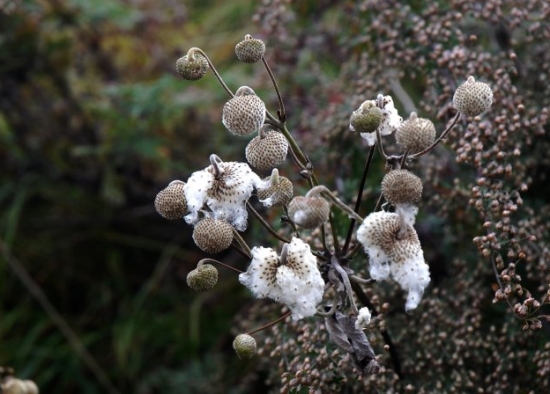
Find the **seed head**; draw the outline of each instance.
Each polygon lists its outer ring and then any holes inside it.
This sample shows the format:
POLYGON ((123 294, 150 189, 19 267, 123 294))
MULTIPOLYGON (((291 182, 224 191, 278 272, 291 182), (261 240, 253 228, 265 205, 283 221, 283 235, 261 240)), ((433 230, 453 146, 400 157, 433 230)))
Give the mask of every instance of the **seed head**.
POLYGON ((263 124, 265 119, 265 114, 266 110, 264 102, 259 98, 251 88, 244 86, 238 89, 234 97, 229 100, 224 106, 222 113, 222 122, 227 129, 232 133, 236 135, 245 136, 258 131, 263 124))
POLYGON ((258 187, 257 192, 258 198, 263 205, 267 207, 276 206, 283 206, 289 203, 293 196, 293 186, 291 181, 287 178, 278 175, 278 170, 274 169, 271 176, 263 180, 263 184, 266 187, 258 187))
POLYGON ((264 133, 262 132, 256 137, 251 140, 245 150, 247 161, 255 168, 262 170, 270 170, 280 165, 286 158, 288 150, 288 141, 283 135, 283 134, 274 130, 269 130, 264 133))
POLYGON ((364 102, 363 102, 359 108, 353 112, 350 118, 350 129, 359 133, 371 133, 375 131, 380 125, 382 120, 382 113, 381 109, 377 107, 375 100, 369 100, 364 102))
POLYGON ((233 343, 233 347, 238 357, 242 360, 247 360, 252 358, 256 354, 257 350, 257 344, 255 339, 251 336, 247 334, 240 334, 234 339, 233 343))
POLYGON ((227 222, 223 220, 218 220, 206 217, 195 225, 192 237, 196 245, 205 252, 212 254, 220 252, 226 249, 230 246, 233 239, 233 233, 232 226, 227 222))
POLYGON ((420 178, 407 170, 401 169, 393 170, 386 174, 383 179, 381 185, 381 190, 385 199, 393 205, 402 204, 412 204, 417 205, 421 198, 423 186, 420 178))
POLYGON ((295 196, 290 202, 288 208, 288 214, 291 220, 299 226, 305 229, 313 229, 323 224, 328 220, 330 212, 330 205, 327 200, 321 197, 315 197, 295 196))
POLYGON ((177 60, 176 65, 177 71, 181 77, 185 80, 193 81, 201 79, 205 75, 209 68, 209 65, 207 60, 204 56, 199 53, 191 51, 186 55, 177 60))
POLYGON ((431 120, 423 118, 419 118, 414 111, 407 120, 401 124, 396 133, 396 140, 399 145, 412 154, 419 152, 430 146, 434 142, 436 134, 435 126, 431 120))
POLYGON ((188 213, 187 203, 184 192, 184 187, 185 183, 178 180, 176 180, 171 182, 168 186, 157 194, 154 204, 157 212, 164 218, 170 220, 180 219, 188 213))
POLYGON ((265 43, 262 40, 253 38, 252 36, 247 34, 244 40, 238 43, 235 48, 235 52, 239 60, 240 60, 246 63, 254 63, 259 61, 265 53, 266 49, 265 43))
POLYGON ((209 264, 204 264, 199 262, 197 268, 189 272, 187 276, 187 283, 189 287, 193 290, 197 292, 203 292, 211 290, 216 284, 218 279, 218 271, 213 265, 209 264))
POLYGON ((493 95, 491 88, 488 84, 481 82, 476 82, 473 76, 470 76, 462 85, 458 87, 453 97, 453 104, 458 111, 468 116, 476 116, 481 114, 489 109, 492 103, 493 95))

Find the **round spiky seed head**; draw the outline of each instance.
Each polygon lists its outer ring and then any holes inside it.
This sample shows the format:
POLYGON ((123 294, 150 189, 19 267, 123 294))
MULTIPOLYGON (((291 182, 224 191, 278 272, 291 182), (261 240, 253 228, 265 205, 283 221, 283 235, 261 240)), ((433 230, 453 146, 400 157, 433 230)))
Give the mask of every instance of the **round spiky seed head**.
POLYGON ((246 63, 254 63, 259 61, 265 53, 266 49, 265 43, 262 40, 253 38, 252 36, 247 34, 244 40, 238 43, 235 48, 235 52, 239 60, 240 60, 246 63))
POLYGON ((176 61, 176 67, 177 71, 181 77, 185 80, 194 81, 200 79, 205 75, 209 68, 208 62, 204 56, 198 53, 194 53, 190 54, 189 53, 176 61))
POLYGON ((420 178, 407 170, 401 169, 393 170, 386 174, 383 179, 381 185, 382 193, 385 199, 393 205, 400 204, 410 204, 417 205, 421 198, 423 186, 420 178))
POLYGON ((330 212, 330 205, 327 200, 321 197, 315 197, 295 196, 290 202, 288 208, 288 215, 293 222, 304 229, 313 229, 323 224, 328 220, 330 212))
MULTIPOLYGON (((257 194, 258 198, 264 205, 268 207, 275 206, 283 206, 288 204, 291 200, 293 196, 293 187, 292 183, 289 179, 285 177, 279 176, 277 184, 270 183, 270 185, 266 188, 257 188, 257 194)), ((268 182, 270 178, 267 178, 263 181, 268 182)))
POLYGON ((180 219, 188 213, 187 204, 184 192, 184 187, 185 183, 178 180, 176 180, 171 182, 168 186, 157 194, 154 204, 157 212, 164 218, 170 220, 180 219))
POLYGON ((363 102, 359 108, 353 112, 350 118, 350 130, 360 133, 371 133, 375 131, 380 125, 382 121, 382 113, 381 109, 377 106, 375 100, 370 100, 363 102))
POLYGON ((481 82, 476 82, 473 76, 470 76, 463 84, 458 87, 453 97, 453 104, 458 111, 468 116, 476 116, 481 114, 489 109, 492 103, 493 95, 491 88, 488 84, 481 82))
POLYGON ((227 129, 233 134, 238 135, 245 136, 258 131, 263 124, 265 119, 265 114, 266 110, 264 102, 259 98, 251 88, 244 86, 238 89, 234 97, 232 98, 224 105, 222 113, 222 122, 227 129))
POLYGON ((193 290, 197 292, 203 292, 211 290, 216 284, 218 279, 218 271, 213 265, 209 264, 201 264, 200 262, 196 269, 189 272, 187 276, 187 283, 189 287, 193 290))
POLYGON ((220 252, 226 249, 230 246, 233 239, 233 233, 232 226, 227 222, 223 220, 217 220, 212 218, 206 217, 195 225, 192 237, 196 245, 205 252, 212 254, 220 252))
POLYGON ((279 166, 286 158, 288 150, 288 141, 283 135, 283 134, 274 130, 268 130, 267 132, 263 133, 252 139, 248 144, 245 151, 247 161, 254 167, 260 170, 269 170, 279 166))
POLYGON ((251 336, 247 334, 240 334, 234 339, 233 343, 233 347, 238 357, 242 360, 248 360, 252 358, 256 354, 257 350, 257 344, 255 339, 251 336))
POLYGON ((407 120, 402 123, 396 132, 396 141, 399 145, 412 154, 419 152, 430 146, 435 141, 436 131, 435 127, 432 121, 428 119, 418 117, 414 111, 407 120))

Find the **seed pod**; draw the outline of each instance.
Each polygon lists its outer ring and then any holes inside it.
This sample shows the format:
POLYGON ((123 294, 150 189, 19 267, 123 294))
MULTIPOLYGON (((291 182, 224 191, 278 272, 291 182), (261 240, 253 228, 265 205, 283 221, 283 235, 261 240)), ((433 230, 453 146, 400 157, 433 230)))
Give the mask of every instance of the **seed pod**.
POLYGON ((353 112, 350 118, 350 130, 360 133, 371 133, 375 131, 380 125, 382 121, 382 113, 381 109, 377 107, 375 100, 369 100, 364 102, 363 102, 359 108, 353 112))
POLYGON ((177 60, 176 65, 177 71, 181 77, 185 80, 193 81, 201 79, 205 75, 209 68, 208 60, 201 54, 196 52, 190 52, 186 55, 177 60))
POLYGON ((178 180, 176 180, 171 182, 168 186, 157 194, 154 204, 157 212, 164 218, 170 220, 180 219, 188 213, 187 204, 184 192, 184 187, 185 183, 178 180))
POLYGON ((476 82, 473 76, 470 76, 462 85, 458 87, 453 97, 453 104, 458 111, 468 116, 476 116, 481 114, 489 109, 492 103, 493 95, 491 88, 488 84, 481 82, 476 82))
POLYGON ((240 334, 234 339, 233 343, 233 347, 238 357, 243 360, 247 360, 252 358, 256 354, 257 350, 257 344, 254 338, 247 334, 240 334))
POLYGON ((252 36, 247 34, 244 40, 238 43, 235 48, 235 52, 239 60, 240 60, 246 63, 254 63, 259 61, 265 53, 266 49, 265 43, 262 40, 253 38, 252 36))
POLYGON ((261 130, 259 135, 251 140, 247 146, 245 152, 247 161, 254 167, 261 170, 270 170, 280 165, 286 158, 288 150, 288 142, 282 133, 272 130, 265 131, 261 130))
POLYGON ((218 272, 216 268, 211 264, 207 264, 199 263, 196 269, 190 271, 187 277, 187 283, 189 287, 193 290, 197 292, 203 292, 211 290, 216 284, 218 279, 218 272))
POLYGON ((289 203, 293 196, 293 186, 291 181, 287 178, 278 175, 278 170, 274 168, 272 175, 268 178, 264 179, 264 183, 267 187, 258 187, 257 192, 258 198, 263 205, 267 207, 276 206, 283 206, 289 203))
POLYGON ((227 222, 223 220, 218 220, 206 217, 195 225, 192 237, 196 245, 202 250, 208 253, 213 254, 220 252, 226 249, 230 246, 233 239, 233 233, 232 226, 227 222))
POLYGON ((313 229, 323 224, 328 220, 330 212, 330 205, 327 200, 321 197, 315 197, 295 196, 290 202, 288 208, 288 215, 293 222, 304 229, 313 229))
POLYGON ((401 169, 397 170, 393 170, 386 174, 383 179, 381 185, 381 190, 385 199, 393 205, 400 204, 410 204, 417 205, 421 198, 422 191, 423 187, 421 179, 407 170, 401 169))
POLYGON ((234 97, 229 100, 224 106, 222 113, 222 122, 227 129, 232 133, 236 135, 245 136, 258 131, 263 124, 265 119, 265 114, 266 110, 264 102, 258 97, 252 89, 246 86, 242 86, 237 91, 234 97))
POLYGON ((436 131, 434 124, 431 120, 423 118, 419 118, 415 112, 412 112, 408 120, 407 120, 401 124, 396 133, 396 141, 399 145, 412 154, 419 152, 430 146, 435 141, 436 131))

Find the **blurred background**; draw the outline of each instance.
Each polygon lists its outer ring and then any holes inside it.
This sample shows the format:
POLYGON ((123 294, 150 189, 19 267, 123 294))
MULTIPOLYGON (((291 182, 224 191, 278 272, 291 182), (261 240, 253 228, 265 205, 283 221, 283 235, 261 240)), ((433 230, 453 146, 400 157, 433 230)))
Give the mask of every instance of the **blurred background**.
MULTIPOLYGON (((192 83, 181 80, 175 71, 175 61, 194 46, 205 50, 231 88, 250 84, 272 109, 277 102, 264 69, 236 62, 233 47, 249 33, 267 41, 269 58, 285 96, 291 127, 328 185, 351 200, 364 162, 364 149, 347 131, 349 113, 363 101, 389 89, 388 80, 377 76, 387 67, 405 70, 401 80, 421 112, 443 126, 450 107, 435 107, 450 100, 457 76, 476 69, 465 67, 437 74, 437 63, 415 63, 409 54, 387 64, 379 46, 396 38, 389 27, 392 18, 361 36, 365 25, 384 15, 400 16, 401 8, 388 5, 386 11, 366 11, 373 2, 333 1, 258 1, 232 0, 0 0, 0 366, 12 366, 19 377, 33 379, 44 393, 237 393, 278 391, 278 381, 264 381, 271 369, 237 362, 231 347, 237 322, 253 300, 230 272, 220 270, 220 281, 214 291, 198 295, 189 291, 184 278, 204 255, 192 242, 191 229, 182 222, 165 221, 154 211, 154 196, 173 179, 186 180, 192 172, 207 167, 211 152, 226 160, 243 160, 246 141, 229 136, 221 124, 221 109, 227 97, 212 75, 192 83), (254 369, 254 380, 243 380, 254 369), (371 71, 372 83, 362 80, 371 71), (371 68, 380 55, 379 66, 371 68)), ((424 165, 423 174, 438 180, 428 189, 441 195, 427 203, 420 233, 428 260, 433 261, 434 299, 442 298, 439 307, 447 311, 454 305, 436 288, 473 289, 463 308, 462 322, 471 322, 468 307, 485 317, 476 321, 477 339, 498 331, 488 348, 499 354, 498 344, 521 331, 505 307, 491 306, 494 278, 490 263, 481 268, 472 240, 484 223, 475 217, 467 219, 468 187, 477 174, 471 169, 454 165, 454 153, 442 149, 437 164, 424 165), (462 192, 455 190, 454 178, 464 181, 462 192), (451 276, 458 271, 462 274, 463 285, 451 276), (505 318, 512 328, 500 329, 505 318)), ((467 34, 479 34, 479 43, 489 54, 480 78, 493 79, 492 59, 506 59, 512 32, 495 24, 487 26, 474 18, 460 27, 467 34)), ((527 75, 548 74, 548 52, 541 39, 530 46, 534 54, 522 57, 522 76, 512 82, 524 88, 535 108, 545 108, 548 98, 527 75)), ((528 350, 499 371, 512 371, 548 341, 547 326, 545 336, 517 341, 528 350)), ((548 159, 532 160, 525 172, 539 189, 546 191, 544 169, 548 159)), ((428 3, 408 0, 407 12, 432 16, 428 3)), ((377 159, 368 187, 376 193, 384 165, 377 159)), ((405 17, 392 27, 413 32, 419 22, 405 17)), ((533 206, 547 214, 545 194, 532 194, 533 206)), ((232 264, 243 264, 239 255, 229 251, 217 257, 232 264)), ((253 223, 245 235, 256 246, 262 239, 253 223)), ((451 47, 459 40, 434 34, 431 38, 451 47)), ((525 149, 543 157, 545 143, 525 149)), ((457 332, 451 323, 439 326, 440 332, 457 332)), ((524 370, 539 377, 538 365, 524 370)), ((540 237, 542 245, 549 232, 544 226, 540 237)), ((410 50, 423 52, 421 40, 410 50)), ((406 52, 408 48, 396 45, 394 51, 406 52)), ((404 353, 412 355, 422 351, 412 348, 404 353)), ((542 120, 535 125, 542 136, 542 120)), ((548 357, 536 356, 549 366, 548 357)), ((403 114, 405 104, 395 101, 403 114)), ((488 356, 480 352, 478 363, 488 356)), ((538 279, 549 277, 546 270, 538 279)))

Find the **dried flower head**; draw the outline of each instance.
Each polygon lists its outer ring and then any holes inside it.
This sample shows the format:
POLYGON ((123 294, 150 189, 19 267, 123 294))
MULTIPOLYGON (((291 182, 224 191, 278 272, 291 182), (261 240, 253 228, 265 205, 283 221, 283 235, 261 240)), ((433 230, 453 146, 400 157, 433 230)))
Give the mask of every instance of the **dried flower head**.
POLYGON ((182 219, 188 212, 186 200, 184 192, 184 187, 185 183, 176 179, 170 183, 167 187, 159 192, 156 197, 154 203, 156 211, 164 218, 169 220, 182 219))
POLYGON ((408 292, 405 309, 408 311, 416 308, 421 300, 424 290, 430 282, 429 266, 425 263, 422 249, 416 232, 413 227, 401 220, 398 214, 381 211, 372 213, 366 218, 357 231, 357 239, 363 246, 369 257, 369 272, 374 280, 384 280, 390 276, 399 283, 402 289, 408 292))
POLYGON ((470 76, 463 84, 458 87, 453 97, 453 104, 458 111, 468 116, 476 116, 481 114, 488 110, 491 107, 493 96, 492 90, 488 84, 481 82, 476 82, 474 77, 470 76))
POLYGON ((257 351, 257 344, 255 339, 251 335, 247 334, 241 334, 234 338, 233 347, 238 357, 243 360, 247 360, 253 358, 257 351))
POLYGON ((288 214, 290 219, 297 225, 305 229, 313 229, 323 224, 328 220, 330 212, 330 205, 328 201, 322 197, 317 197, 295 196, 290 202, 288 208, 288 214))
POLYGON ((217 155, 211 155, 211 165, 205 169, 192 174, 185 185, 184 190, 187 201, 187 205, 190 213, 184 217, 186 222, 193 225, 199 221, 199 212, 204 211, 205 215, 221 220, 225 220, 239 231, 244 231, 247 226, 248 213, 245 205, 257 185, 261 183, 260 179, 250 168, 246 163, 230 162, 223 162, 217 155))
POLYGON ((280 258, 272 248, 256 247, 251 249, 252 260, 246 272, 239 275, 240 282, 252 291, 255 296, 259 298, 269 297, 288 306, 292 313, 293 319, 301 319, 315 314, 317 305, 321 302, 324 291, 324 283, 317 265, 317 259, 311 252, 309 245, 298 238, 293 238, 289 244, 284 245, 280 258))
POLYGON ((260 131, 259 135, 251 140, 247 146, 245 152, 247 161, 254 167, 260 170, 270 170, 282 164, 286 158, 288 151, 288 142, 282 133, 274 130, 265 130, 265 128, 270 126, 264 126, 260 131))
POLYGON ((205 264, 199 261, 198 267, 188 273, 187 278, 187 283, 189 287, 193 290, 197 292, 203 292, 211 290, 216 284, 218 279, 218 271, 214 266, 210 264, 205 264))
POLYGON ((419 118, 415 112, 412 112, 409 118, 400 125, 396 132, 396 141, 399 145, 412 154, 419 152, 430 146, 435 141, 436 131, 434 124, 431 120, 424 118, 419 118))
POLYGON ((409 171, 404 169, 396 169, 387 173, 382 180, 381 187, 382 194, 386 200, 393 205, 404 204, 418 204, 421 198, 423 187, 421 179, 417 176, 409 171))
POLYGON ((293 186, 291 181, 285 177, 279 176, 277 169, 273 169, 271 176, 263 180, 262 185, 259 185, 257 189, 257 195, 259 200, 265 207, 280 206, 288 205, 293 196, 293 186))
POLYGON ((371 313, 368 307, 364 307, 360 309, 359 308, 359 313, 355 322, 355 328, 358 329, 364 329, 367 327, 371 320, 371 313))
POLYGON ((186 80, 193 81, 200 79, 205 75, 209 68, 209 65, 207 60, 203 55, 192 49, 188 53, 188 54, 180 58, 176 62, 176 68, 178 73, 182 78, 186 80))
POLYGON ((403 120, 401 116, 399 116, 398 112, 394 105, 392 97, 388 95, 384 96, 380 94, 377 97, 377 102, 382 111, 382 121, 380 125, 380 135, 389 135, 398 128, 401 124, 403 120))
POLYGON ((227 129, 232 133, 236 135, 245 136, 258 131, 264 122, 266 114, 266 108, 264 103, 249 86, 242 86, 237 91, 234 96, 224 105, 222 113, 222 122, 227 129))
POLYGON ((195 225, 192 237, 196 245, 202 250, 212 254, 217 253, 229 248, 233 240, 233 230, 231 225, 224 220, 219 220, 208 217, 207 216, 195 225))
POLYGON ((238 43, 235 48, 235 52, 239 60, 240 60, 246 63, 254 63, 260 61, 264 54, 265 54, 266 48, 265 44, 262 40, 253 38, 251 35, 247 34, 244 40, 238 43))
POLYGON ((376 106, 376 101, 372 100, 367 100, 361 104, 359 108, 353 112, 350 118, 350 124, 349 126, 351 130, 360 133, 373 133, 380 126, 382 119, 382 113, 381 109, 376 106))

